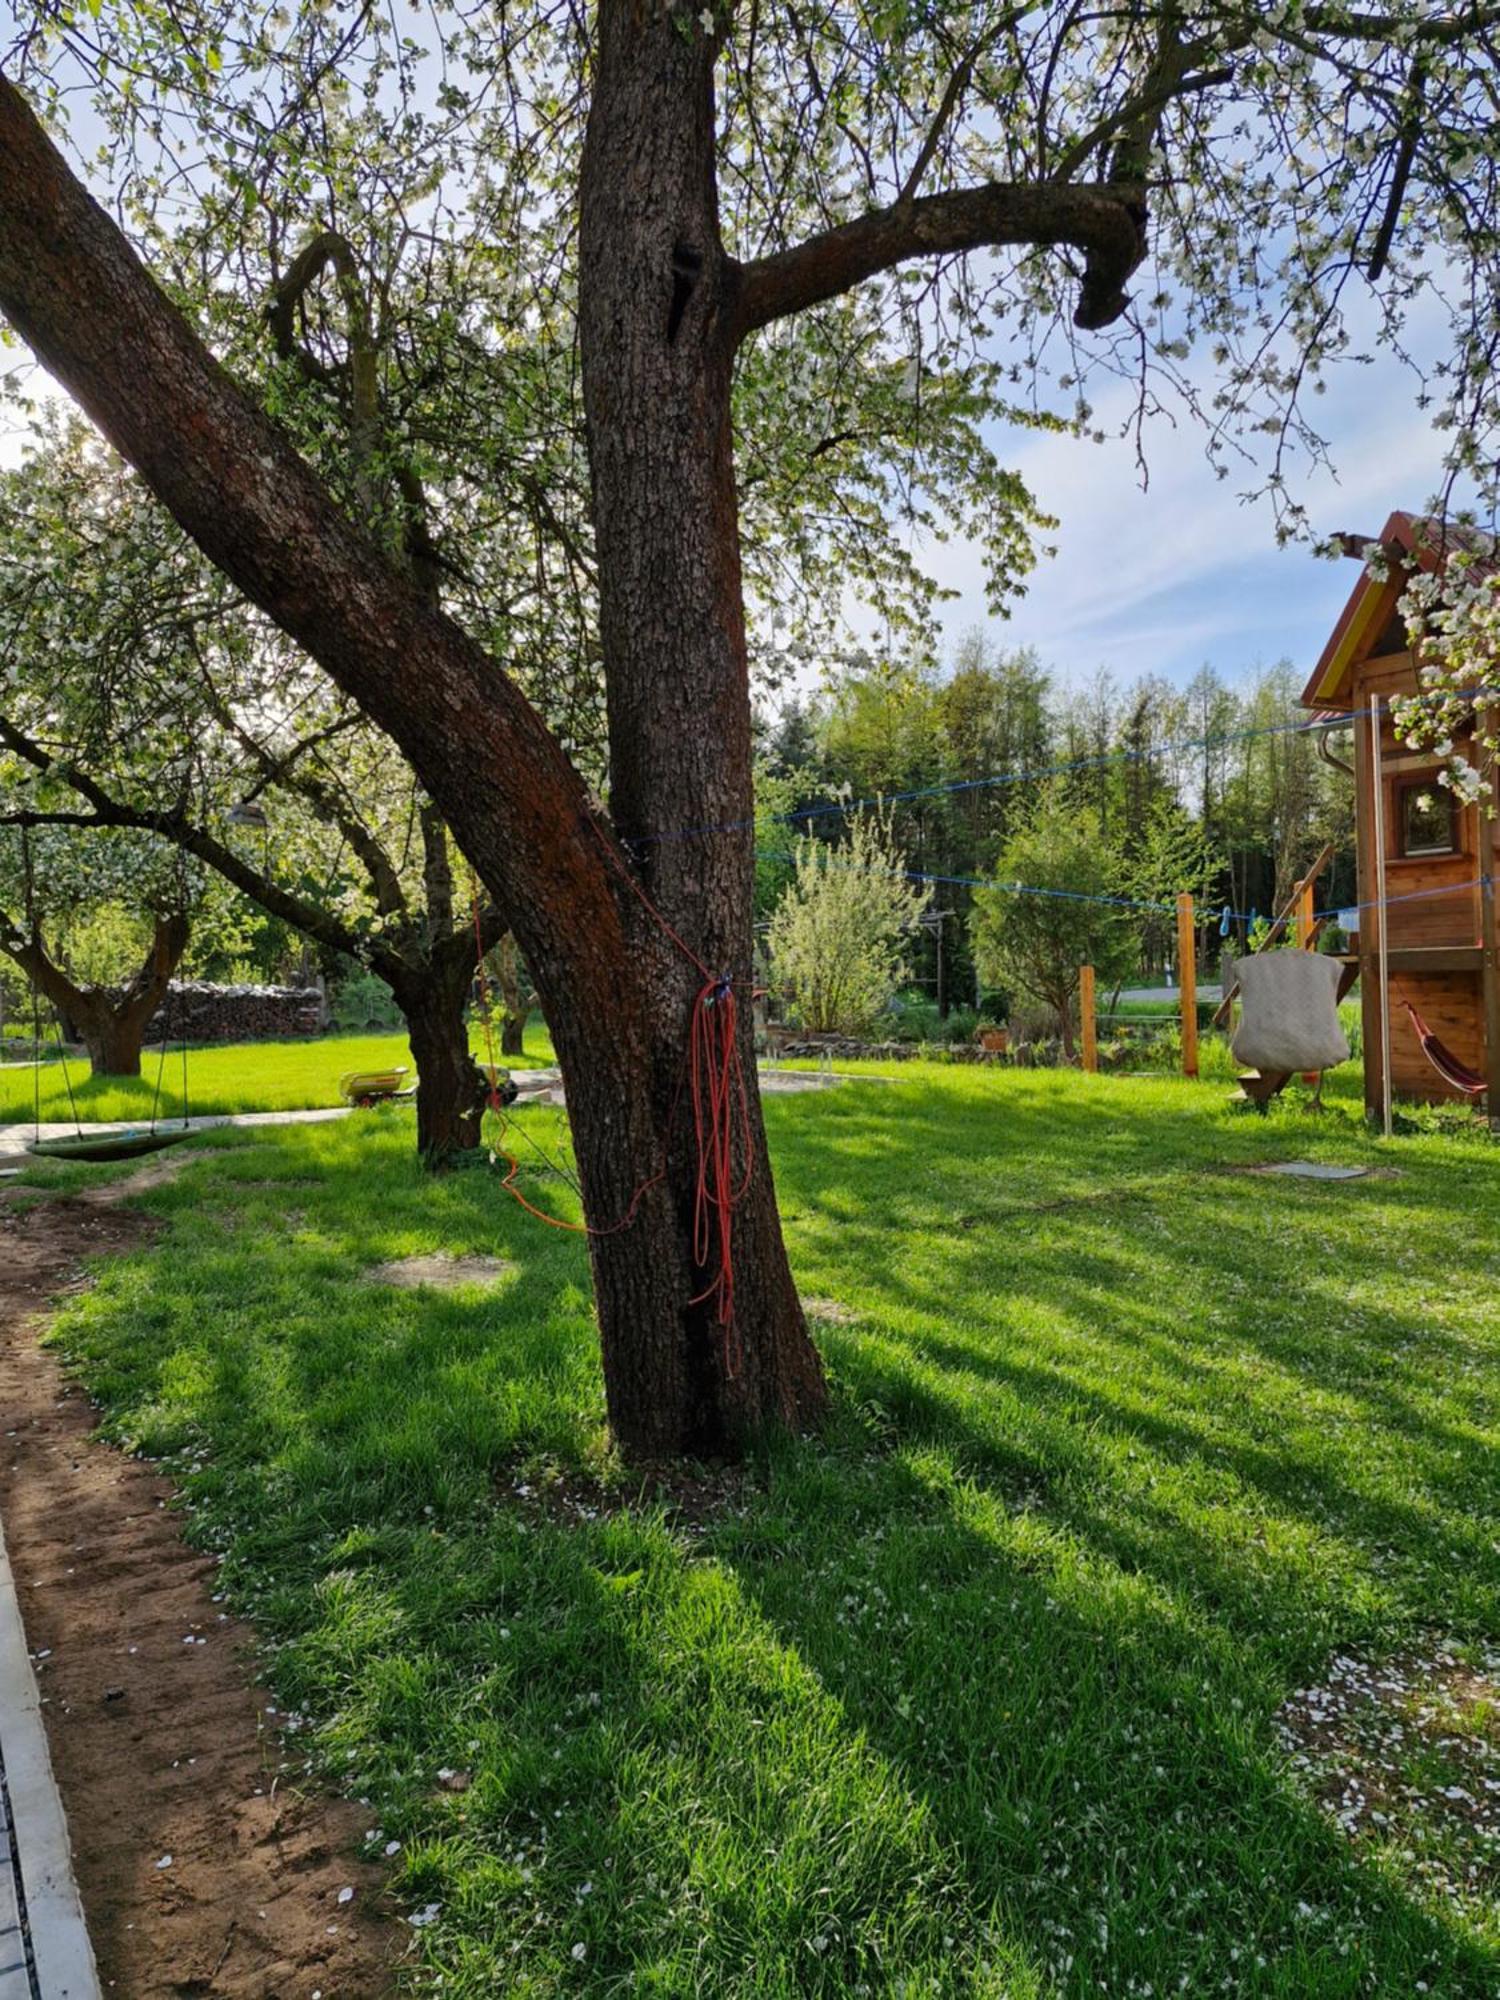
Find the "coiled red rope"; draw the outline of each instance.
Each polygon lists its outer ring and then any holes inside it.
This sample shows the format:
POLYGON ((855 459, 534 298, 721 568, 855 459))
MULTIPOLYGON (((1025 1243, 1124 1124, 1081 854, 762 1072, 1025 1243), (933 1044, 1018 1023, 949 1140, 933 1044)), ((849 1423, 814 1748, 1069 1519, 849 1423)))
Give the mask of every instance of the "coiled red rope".
POLYGON ((733 1215, 749 1186, 753 1169, 748 1098, 738 1040, 736 997, 728 977, 707 982, 695 1000, 690 1028, 689 1069, 697 1159, 694 1204, 693 1255, 700 1269, 713 1269, 713 1277, 693 1303, 712 1297, 723 1336, 726 1375, 737 1376, 742 1356, 734 1316, 733 1215), (734 1174, 736 1125, 745 1166, 743 1179, 736 1185, 734 1174))
POLYGON ((749 1100, 739 1043, 737 1001, 730 976, 713 973, 670 924, 595 825, 607 857, 658 926, 704 979, 692 1005, 684 1063, 663 1139, 663 1159, 656 1172, 636 1186, 624 1215, 610 1225, 571 1223, 549 1215, 531 1203, 516 1184, 520 1164, 504 1143, 507 1120, 500 1093, 477 884, 473 891, 473 914, 489 1081, 488 1103, 499 1124, 497 1149, 507 1166, 501 1185, 527 1212, 549 1226, 592 1236, 618 1234, 634 1222, 643 1196, 667 1176, 666 1154, 685 1084, 693 1107, 695 1154, 692 1254, 698 1269, 712 1273, 708 1283, 690 1302, 713 1300, 726 1376, 735 1378, 744 1356, 735 1323, 733 1217, 754 1176, 749 1100), (741 1180, 735 1181, 736 1146, 745 1165, 741 1180))

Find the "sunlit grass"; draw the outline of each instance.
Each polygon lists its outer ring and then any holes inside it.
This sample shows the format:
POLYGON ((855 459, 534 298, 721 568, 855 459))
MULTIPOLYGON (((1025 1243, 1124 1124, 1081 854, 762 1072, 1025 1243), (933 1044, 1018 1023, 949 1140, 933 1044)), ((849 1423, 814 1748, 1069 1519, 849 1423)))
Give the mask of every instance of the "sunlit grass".
MULTIPOLYGON (((1301 1793, 1272 1727, 1278 1706, 1334 1654, 1500 1631, 1497 1155, 1486 1142, 1427 1135, 1383 1146, 1348 1115, 1233 1111, 1224 1086, 908 1065, 898 1079, 767 1103, 791 1253, 837 1388, 828 1435, 779 1445, 698 1527, 675 1517, 609 1459, 583 1244, 533 1223, 481 1171, 434 1182, 416 1167, 406 1117, 286 1131, 202 1160, 147 1198, 169 1230, 67 1307, 59 1331, 120 1439, 174 1458, 198 1539, 224 1556, 224 1586, 259 1622, 280 1701, 310 1718, 292 1746, 363 1800, 401 1911, 438 1910, 412 1943, 444 1994, 1191 1996, 1494 1996, 1500 1989, 1500 1916, 1481 1902, 1456 1911, 1379 1843, 1354 1854, 1301 1793), (515 1267, 495 1291, 387 1292, 362 1277, 374 1262, 434 1249, 500 1255, 515 1267), (1330 1186, 1233 1172, 1278 1157, 1379 1164, 1395 1176, 1330 1186)), ((573 1195, 538 1171, 527 1193, 572 1215, 573 1195)), ((523 1112, 544 1148, 560 1143, 559 1114, 523 1112)))
MULTIPOLYGON (((381 1033, 189 1048, 186 1096, 193 1115, 323 1107, 338 1103, 338 1078, 348 1071, 413 1065, 404 1033, 381 1033)), ((140 1079, 90 1078, 87 1059, 69 1063, 78 1116, 86 1122, 140 1121, 150 1115, 160 1069, 162 1118, 181 1117, 183 1097, 180 1045, 172 1045, 163 1064, 155 1047, 145 1052, 140 1079)), ((27 1121, 34 1116, 38 1073, 29 1066, 0 1066, 0 1123, 27 1121)), ((44 1121, 70 1120, 74 1112, 60 1064, 51 1061, 40 1071, 41 1117, 44 1121)), ((528 1021, 523 1056, 505 1059, 516 1068, 548 1065, 554 1060, 550 1039, 539 1015, 528 1021)), ((482 1061, 487 1059, 483 1035, 471 1029, 471 1046, 482 1061)))

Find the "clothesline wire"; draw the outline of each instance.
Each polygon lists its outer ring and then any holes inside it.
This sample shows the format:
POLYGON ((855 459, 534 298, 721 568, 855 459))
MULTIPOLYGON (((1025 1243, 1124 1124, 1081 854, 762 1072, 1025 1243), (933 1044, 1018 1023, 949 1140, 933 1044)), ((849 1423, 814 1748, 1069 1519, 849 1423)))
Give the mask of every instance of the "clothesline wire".
MULTIPOLYGON (((904 869, 869 869, 862 864, 839 862, 833 853, 818 858, 820 867, 850 869, 888 879, 897 879, 935 886, 959 886, 1158 914, 1175 914, 1176 903, 1077 891, 997 879, 992 876, 946 874, 904 869)), ((1313 911, 1314 921, 1329 921, 1345 915, 1395 904, 1457 894, 1487 886, 1492 878, 1480 876, 1461 883, 1445 884, 1313 911)), ((1225 905, 1205 903, 1199 921, 1221 923, 1225 913, 1225 905)), ((756 848, 757 859, 791 862, 798 858, 788 851, 756 848)), ((1228 910, 1230 920, 1249 923, 1258 920, 1260 912, 1241 912, 1228 910)))
MULTIPOLYGON (((1179 756, 1198 750, 1226 748, 1252 739, 1287 737, 1351 725, 1372 712, 1367 706, 1358 710, 1323 710, 1295 721, 1210 733, 1137 749, 1121 748, 1059 763, 1009 770, 979 777, 806 806, 783 813, 677 829, 646 835, 620 835, 624 845, 637 855, 654 846, 712 835, 754 830, 758 825, 792 825, 887 805, 905 804, 1071 775, 1080 772, 1179 756)), ((1500 688, 1484 686, 1456 692, 1452 698, 1469 704, 1500 696, 1500 688)), ((1380 697, 1379 709, 1384 714, 1412 696, 1380 697)))

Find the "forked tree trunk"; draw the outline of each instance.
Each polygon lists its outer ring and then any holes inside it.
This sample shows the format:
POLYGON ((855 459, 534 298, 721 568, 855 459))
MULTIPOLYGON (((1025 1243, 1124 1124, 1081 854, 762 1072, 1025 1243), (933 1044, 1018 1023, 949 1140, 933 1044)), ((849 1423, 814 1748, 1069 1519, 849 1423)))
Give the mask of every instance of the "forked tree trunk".
POLYGON ((392 983, 393 994, 403 1014, 417 1074, 417 1149, 425 1167, 439 1171, 479 1147, 486 1092, 485 1081, 469 1050, 467 1019, 472 950, 439 955, 426 975, 392 983))
POLYGON ((156 918, 152 942, 141 968, 123 990, 78 985, 49 955, 38 934, 12 955, 62 1017, 74 1026, 88 1050, 93 1077, 139 1077, 146 1028, 168 994, 171 979, 187 947, 190 926, 184 915, 156 918))

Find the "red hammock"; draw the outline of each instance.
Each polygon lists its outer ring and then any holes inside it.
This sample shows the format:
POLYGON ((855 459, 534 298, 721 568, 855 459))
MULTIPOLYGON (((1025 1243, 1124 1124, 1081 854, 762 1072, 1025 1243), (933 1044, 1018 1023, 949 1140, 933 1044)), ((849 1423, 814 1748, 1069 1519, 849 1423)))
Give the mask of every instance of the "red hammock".
POLYGON ((1436 1071, 1452 1088, 1467 1096, 1476 1097, 1483 1095, 1488 1089, 1488 1080, 1470 1069, 1443 1044, 1410 1001, 1402 1000, 1423 1053, 1436 1071))

